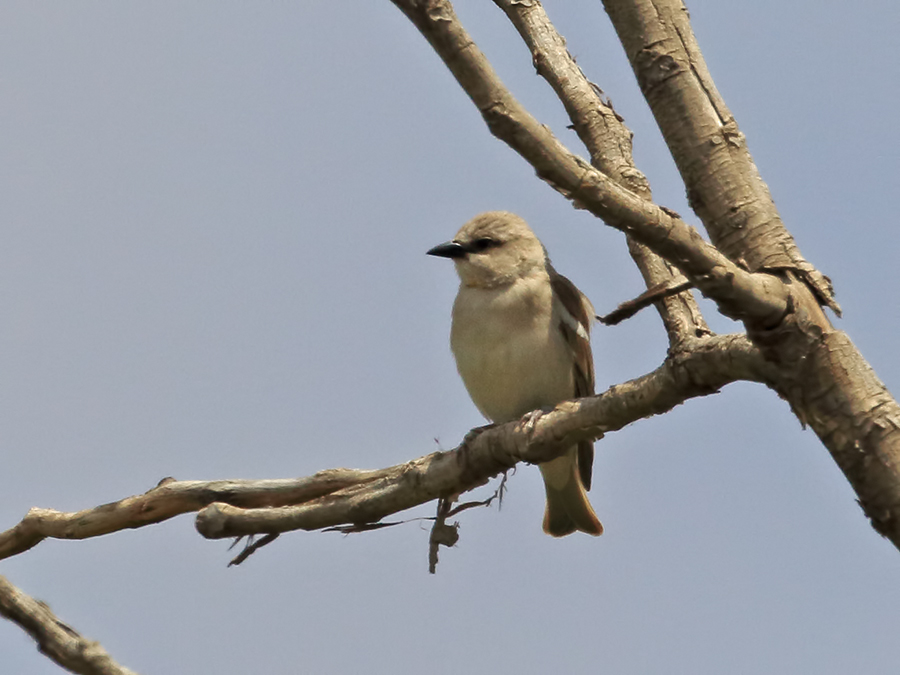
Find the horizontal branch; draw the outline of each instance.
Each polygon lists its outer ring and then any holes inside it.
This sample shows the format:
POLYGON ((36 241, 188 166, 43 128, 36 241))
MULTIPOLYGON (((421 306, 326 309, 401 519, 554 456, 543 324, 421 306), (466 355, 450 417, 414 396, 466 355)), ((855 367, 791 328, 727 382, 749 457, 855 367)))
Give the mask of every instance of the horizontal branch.
POLYGON ((36 600, 18 589, 5 578, 0 575, 0 615, 17 624, 30 635, 37 643, 39 650, 60 666, 71 672, 83 675, 136 675, 135 672, 116 663, 99 643, 83 637, 73 628, 59 620, 46 604, 36 600))
POLYGON ((462 493, 484 484, 491 478, 522 462, 536 464, 552 459, 566 448, 583 439, 596 440, 637 420, 667 411, 690 398, 707 395, 736 380, 767 381, 771 373, 757 349, 743 336, 731 335, 696 340, 690 351, 674 353, 654 372, 609 389, 600 395, 561 403, 550 412, 529 414, 516 421, 475 431, 456 449, 432 454, 385 470, 385 475, 377 480, 339 490, 301 505, 266 509, 242 509, 226 504, 214 504, 197 514, 197 529, 206 537, 219 538, 258 534, 274 534, 294 530, 313 530, 340 525, 377 522, 386 516, 440 498, 462 493))
POLYGON ((530 414, 515 422, 473 431, 457 449, 434 453, 410 462, 378 470, 331 469, 298 479, 190 481, 165 480, 145 493, 74 513, 33 507, 18 525, 0 534, 0 560, 25 551, 47 538, 83 539, 157 523, 183 513, 198 511, 197 528, 205 537, 218 538, 301 529, 312 530, 346 524, 374 523, 386 516, 438 498, 464 493, 522 462, 536 464, 553 458, 580 439, 597 439, 642 418, 662 413, 691 398, 707 395, 732 382, 741 380, 763 382, 773 387, 775 373, 751 341, 739 334, 694 339, 670 354, 659 368, 644 376, 613 387, 599 395, 562 403, 550 412, 530 414))
POLYGON ((375 480, 385 474, 384 470, 366 471, 347 469, 330 469, 308 477, 293 479, 254 480, 179 481, 169 478, 145 493, 93 508, 71 513, 34 507, 16 526, 0 534, 0 560, 26 551, 47 538, 66 539, 86 539, 126 529, 133 529, 160 522, 184 513, 195 512, 215 502, 225 502, 244 507, 262 507, 301 503, 345 487, 375 480))

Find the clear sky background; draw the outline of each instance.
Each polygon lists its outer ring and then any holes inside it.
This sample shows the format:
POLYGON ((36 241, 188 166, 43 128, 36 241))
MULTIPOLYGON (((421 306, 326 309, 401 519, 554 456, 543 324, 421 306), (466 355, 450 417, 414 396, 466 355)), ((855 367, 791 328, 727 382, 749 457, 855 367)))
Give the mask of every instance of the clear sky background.
MULTIPOLYGON (((451 264, 424 254, 479 211, 505 208, 525 216, 545 243, 557 268, 576 282, 603 313, 643 290, 620 235, 565 201, 487 131, 477 112, 421 36, 388 1, 160 2, 7 2, 0 5, 0 432, 3 471, 0 530, 13 526, 33 505, 74 511, 145 491, 167 476, 185 479, 296 477, 331 467, 379 468, 457 444, 469 428, 484 423, 458 379, 448 345, 449 313, 457 282, 451 264)), ((896 673, 900 656, 900 554, 869 527, 847 483, 813 433, 802 430, 785 403, 760 385, 738 384, 598 442, 592 500, 607 529, 603 537, 548 538, 540 530, 544 496, 537 469, 524 466, 512 476, 504 506, 464 513, 459 545, 443 551, 437 576, 427 574, 427 524, 418 522, 362 535, 291 533, 233 569, 227 543, 197 536, 191 516, 83 542, 49 541, 0 565, 0 572, 141 674, 445 673, 786 674, 896 673)), ((897 194, 900 142, 896 122, 900 93, 896 40, 900 7, 895 1, 695 0, 689 3, 699 43, 786 222, 807 258, 833 279, 846 316, 839 321, 893 392, 900 392, 897 194)), ((606 92, 635 134, 635 160, 651 181, 656 200, 698 223, 599 1, 568 0, 545 4, 584 69, 606 92)), ((501 12, 488 0, 457 2, 461 18, 515 94, 571 147, 582 152, 558 102, 532 68, 529 54, 501 12)), ((596 327, 594 349, 600 390, 655 368, 665 356, 665 334, 655 313, 648 310, 619 328, 596 327)), ((58 673, 17 626, 0 622, 0 672, 17 675, 58 673)), ((704 302, 707 319, 722 333, 738 329, 704 302)), ((406 515, 430 516, 432 504, 406 515)))

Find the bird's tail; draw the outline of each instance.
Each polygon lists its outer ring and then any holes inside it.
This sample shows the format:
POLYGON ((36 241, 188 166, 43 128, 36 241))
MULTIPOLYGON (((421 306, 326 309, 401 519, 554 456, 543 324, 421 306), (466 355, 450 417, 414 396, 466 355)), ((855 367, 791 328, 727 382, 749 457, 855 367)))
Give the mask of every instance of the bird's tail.
POLYGON ((573 447, 562 456, 540 465, 546 491, 546 508, 543 523, 543 531, 555 537, 565 536, 577 530, 596 536, 602 535, 603 527, 591 505, 579 474, 576 447, 573 447))

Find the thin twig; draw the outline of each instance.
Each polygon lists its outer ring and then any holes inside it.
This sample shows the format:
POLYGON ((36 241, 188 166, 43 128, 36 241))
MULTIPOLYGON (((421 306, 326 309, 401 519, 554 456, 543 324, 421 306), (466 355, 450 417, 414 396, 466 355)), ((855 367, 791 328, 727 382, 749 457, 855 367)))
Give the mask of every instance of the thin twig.
MULTIPOLYGON (((247 559, 251 555, 263 547, 275 541, 280 536, 277 534, 266 534, 258 540, 254 541, 252 536, 249 537, 247 542, 241 553, 231 560, 228 565, 229 567, 239 565, 247 559)), ((238 539, 235 544, 240 540, 238 539)))
POLYGON ((641 310, 665 298, 676 295, 693 288, 694 284, 689 281, 682 281, 674 285, 670 282, 657 285, 631 300, 621 303, 614 311, 602 316, 596 315, 597 320, 606 325, 615 325, 626 319, 631 317, 641 310))

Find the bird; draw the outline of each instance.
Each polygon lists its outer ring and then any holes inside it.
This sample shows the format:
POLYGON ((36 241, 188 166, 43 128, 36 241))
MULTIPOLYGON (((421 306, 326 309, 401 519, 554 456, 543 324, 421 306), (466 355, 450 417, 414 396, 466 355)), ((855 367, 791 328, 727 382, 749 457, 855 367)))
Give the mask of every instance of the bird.
MULTIPOLYGON (((530 412, 555 406, 558 402, 594 394, 594 374, 589 332, 594 312, 590 302, 571 281, 554 270, 545 248, 523 218, 506 211, 490 211, 475 216, 461 227, 452 240, 431 248, 426 254, 453 260, 461 284, 452 307, 450 344, 459 374, 475 406, 492 423, 502 423, 518 419, 530 412)), ((592 476, 593 442, 583 440, 557 458, 539 465, 547 494, 542 530, 556 538, 579 531, 598 536, 604 530, 587 496, 592 476)))

